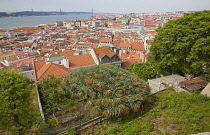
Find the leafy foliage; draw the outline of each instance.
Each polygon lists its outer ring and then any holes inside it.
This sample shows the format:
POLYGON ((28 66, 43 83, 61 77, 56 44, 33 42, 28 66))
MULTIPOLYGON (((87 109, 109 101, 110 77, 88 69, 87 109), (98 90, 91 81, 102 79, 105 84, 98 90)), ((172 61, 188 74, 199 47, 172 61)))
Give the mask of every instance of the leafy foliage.
POLYGON ((157 63, 156 65, 153 63, 149 61, 148 62, 142 63, 134 63, 129 67, 129 71, 130 71, 135 74, 139 76, 138 77, 144 80, 153 79, 157 77, 158 77, 158 73, 156 72, 158 72, 157 63))
POLYGON ((209 119, 210 111, 210 98, 200 94, 192 94, 190 95, 184 92, 176 93, 172 90, 168 90, 158 93, 152 97, 150 104, 153 104, 153 108, 148 110, 144 110, 143 115, 139 114, 138 118, 132 119, 128 121, 124 121, 120 122, 120 126, 113 127, 112 129, 105 133, 105 135, 120 134, 130 135, 137 134, 172 134, 176 135, 185 134, 194 134, 202 132, 207 132, 210 128, 210 117, 209 119))
POLYGON ((69 75, 64 81, 66 85, 62 86, 62 89, 71 93, 69 94, 85 98, 89 101, 87 102, 87 106, 91 107, 93 112, 98 112, 103 115, 107 117, 116 116, 124 114, 128 114, 131 111, 138 112, 144 95, 148 95, 148 88, 147 83, 135 76, 129 72, 115 66, 109 65, 99 65, 83 68, 78 69, 69 75))
POLYGON ((29 80, 21 75, 10 70, 6 70, 4 71, 0 71, 0 103, 1 101, 0 108, 0 130, 5 131, 9 131, 10 134, 23 134, 28 133, 31 128, 36 125, 40 117, 37 111, 36 112, 34 106, 32 103, 32 98, 31 96, 32 92, 30 87, 29 80))
POLYGON ((49 114, 55 112, 60 107, 63 105, 69 105, 71 106, 75 104, 76 102, 73 100, 68 92, 69 91, 62 91, 60 88, 60 87, 62 84, 61 78, 56 78, 52 76, 48 79, 46 79, 41 82, 38 86, 39 92, 40 92, 40 96, 42 104, 45 114, 49 114))
POLYGON ((199 12, 191 13, 187 13, 182 17, 175 20, 171 20, 163 25, 157 29, 158 35, 156 35, 153 43, 150 49, 151 51, 151 56, 154 61, 159 65, 160 69, 159 69, 161 74, 182 73, 187 73, 198 74, 203 72, 205 67, 209 67, 210 49, 210 11, 201 11, 199 12))

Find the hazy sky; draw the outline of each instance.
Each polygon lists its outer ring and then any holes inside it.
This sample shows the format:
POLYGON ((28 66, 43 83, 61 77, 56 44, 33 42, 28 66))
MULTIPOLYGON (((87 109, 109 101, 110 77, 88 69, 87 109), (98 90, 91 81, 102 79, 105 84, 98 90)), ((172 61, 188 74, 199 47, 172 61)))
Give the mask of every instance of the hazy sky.
POLYGON ((162 12, 183 11, 193 11, 210 10, 210 0, 0 0, 0 12, 26 11, 31 11, 33 7, 34 12, 35 11, 59 11, 60 9, 63 11, 84 11, 91 12, 91 8, 92 9, 96 12, 120 13, 132 13, 153 12, 162 12))

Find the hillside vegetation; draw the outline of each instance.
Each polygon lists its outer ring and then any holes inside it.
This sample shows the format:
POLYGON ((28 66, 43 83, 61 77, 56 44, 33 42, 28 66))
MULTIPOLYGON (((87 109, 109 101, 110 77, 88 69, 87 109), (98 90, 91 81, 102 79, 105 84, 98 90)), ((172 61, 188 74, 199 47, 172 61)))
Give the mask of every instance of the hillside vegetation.
POLYGON ((200 94, 188 94, 184 92, 176 93, 170 88, 165 91, 159 93, 150 97, 144 105, 143 111, 126 117, 118 117, 107 121, 102 124, 97 126, 92 129, 85 132, 82 134, 94 134, 115 135, 154 135, 169 134, 178 135, 183 134, 188 135, 197 133, 210 131, 210 98, 200 94))
POLYGON ((134 112, 139 112, 144 98, 148 96, 150 91, 147 83, 128 71, 124 70, 121 68, 111 65, 94 65, 96 66, 91 66, 77 69, 68 76, 64 78, 58 78, 52 77, 39 83, 38 86, 39 91, 43 109, 48 126, 40 132, 48 134, 53 130, 57 132, 56 129, 64 129, 67 124, 69 129, 76 126, 98 116, 102 115, 107 118, 111 117, 112 118, 118 116, 126 116, 134 112))
POLYGON ((70 74, 63 82, 62 89, 64 91, 68 91, 70 95, 78 96, 87 99, 87 107, 90 107, 93 112, 97 113, 106 117, 110 117, 128 114, 131 112, 138 112, 140 108, 143 98, 149 94, 148 86, 145 81, 142 80, 133 74, 127 71, 115 66, 111 65, 97 65, 78 69, 70 74))

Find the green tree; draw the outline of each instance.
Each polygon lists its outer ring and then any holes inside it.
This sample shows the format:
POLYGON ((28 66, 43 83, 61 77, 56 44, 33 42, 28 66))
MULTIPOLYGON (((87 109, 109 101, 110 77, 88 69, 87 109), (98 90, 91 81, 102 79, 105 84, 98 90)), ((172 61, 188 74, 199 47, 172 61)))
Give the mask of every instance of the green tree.
POLYGON ((67 105, 67 104, 71 105, 75 104, 74 100, 71 100, 70 95, 68 91, 63 91, 60 87, 62 84, 62 79, 60 78, 56 78, 52 76, 48 79, 46 79, 41 82, 38 85, 38 89, 40 93, 40 96, 42 104, 43 109, 46 115, 54 113, 54 112, 60 108, 61 110, 62 105, 67 105))
POLYGON ((187 13, 182 17, 175 20, 171 20, 163 25, 157 29, 157 33, 150 49, 152 59, 160 66, 159 72, 162 74, 180 73, 181 74, 187 73, 198 74, 204 71, 204 68, 209 67, 210 53, 210 11, 201 11, 199 12, 191 13, 187 13))
POLYGON ((159 77, 158 74, 158 68, 157 64, 151 63, 153 62, 147 61, 149 62, 141 63, 143 62, 139 63, 132 63, 134 64, 130 65, 129 70, 130 71, 135 74, 139 76, 138 77, 144 80, 152 79, 158 77, 159 77))
POLYGON ((7 132, 9 132, 9 134, 24 134, 28 133, 31 128, 37 124, 39 117, 40 119, 38 112, 34 110, 34 106, 32 103, 32 98, 31 93, 32 95, 32 89, 31 91, 29 80, 21 75, 11 70, 3 70, 5 71, 0 71, 0 121, 0 131, 7 132))
POLYGON ((146 82, 140 79, 136 76, 128 71, 122 69, 118 67, 111 65, 97 65, 78 69, 72 73, 64 80, 66 85, 62 86, 63 90, 70 91, 71 95, 76 95, 80 97, 87 98, 87 106, 89 106, 93 112, 98 112, 101 116, 101 114, 106 117, 119 116, 117 115, 127 114, 132 111, 134 112, 138 112, 140 108, 141 103, 144 97, 144 96, 148 95, 149 91, 146 82))

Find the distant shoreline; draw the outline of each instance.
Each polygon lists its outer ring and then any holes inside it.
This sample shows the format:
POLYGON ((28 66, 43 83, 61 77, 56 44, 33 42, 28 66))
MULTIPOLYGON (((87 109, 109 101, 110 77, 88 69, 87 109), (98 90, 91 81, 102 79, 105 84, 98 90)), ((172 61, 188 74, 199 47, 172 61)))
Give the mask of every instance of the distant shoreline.
POLYGON ((91 14, 91 12, 63 12, 47 11, 22 11, 20 12, 0 12, 0 17, 18 17, 33 16, 43 16, 56 15, 60 15, 75 14, 91 14))
POLYGON ((77 19, 81 19, 90 18, 92 14, 84 13, 85 14, 79 13, 80 14, 76 13, 78 14, 74 14, 58 15, 51 15, 33 16, 25 16, 7 17, 0 17, 0 29, 12 29, 24 27, 36 27, 40 25, 41 24, 54 24, 58 21, 72 20, 77 19))

